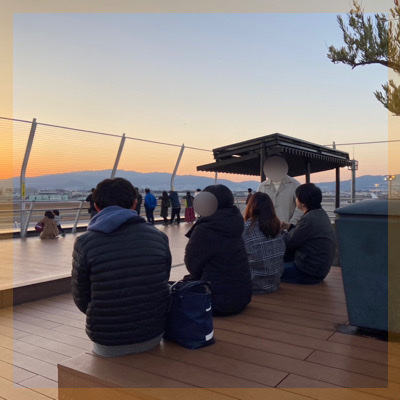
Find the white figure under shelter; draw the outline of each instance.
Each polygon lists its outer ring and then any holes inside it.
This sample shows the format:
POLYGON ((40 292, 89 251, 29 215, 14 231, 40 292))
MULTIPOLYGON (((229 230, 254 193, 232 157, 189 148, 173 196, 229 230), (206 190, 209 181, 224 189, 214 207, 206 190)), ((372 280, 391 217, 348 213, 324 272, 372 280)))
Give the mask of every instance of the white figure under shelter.
POLYGON ((267 179, 260 184, 257 191, 265 193, 269 195, 274 205, 276 213, 281 222, 284 222, 295 225, 303 214, 296 206, 296 201, 295 190, 301 184, 297 180, 287 175, 289 167, 286 160, 283 155, 277 153, 269 156, 265 162, 263 169, 267 179))

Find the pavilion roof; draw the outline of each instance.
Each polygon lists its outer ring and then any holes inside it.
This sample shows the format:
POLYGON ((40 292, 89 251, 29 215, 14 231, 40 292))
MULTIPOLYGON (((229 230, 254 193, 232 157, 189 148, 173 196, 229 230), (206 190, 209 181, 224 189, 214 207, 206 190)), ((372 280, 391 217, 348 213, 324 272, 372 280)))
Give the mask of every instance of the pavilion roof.
POLYGON ((351 166, 352 163, 348 153, 277 133, 269 135, 213 149, 213 153, 215 162, 208 164, 197 166, 198 171, 220 172, 238 174, 260 176, 262 170, 261 161, 274 153, 280 153, 284 155, 288 163, 289 167, 288 175, 294 177, 307 174, 307 164, 309 164, 310 173, 320 172, 333 169, 340 167, 351 166))

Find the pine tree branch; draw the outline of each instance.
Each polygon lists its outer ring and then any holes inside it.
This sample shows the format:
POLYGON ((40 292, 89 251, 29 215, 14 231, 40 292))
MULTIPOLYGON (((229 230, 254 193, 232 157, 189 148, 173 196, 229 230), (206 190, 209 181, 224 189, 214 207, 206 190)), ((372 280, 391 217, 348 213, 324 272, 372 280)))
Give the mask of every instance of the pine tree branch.
POLYGON ((358 66, 368 65, 375 64, 379 64, 384 66, 389 67, 389 63, 388 61, 376 60, 370 60, 372 61, 367 61, 351 64, 353 70, 355 68, 358 66))

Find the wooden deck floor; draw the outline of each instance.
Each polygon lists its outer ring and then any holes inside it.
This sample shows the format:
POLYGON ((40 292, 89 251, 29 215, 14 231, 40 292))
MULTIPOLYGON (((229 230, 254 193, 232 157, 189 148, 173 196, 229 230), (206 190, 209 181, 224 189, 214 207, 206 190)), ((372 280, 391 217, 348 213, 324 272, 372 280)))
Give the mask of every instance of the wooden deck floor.
MULTIPOLYGON (((333 268, 326 282, 315 286, 283 285, 277 293, 254 297, 252 303, 240 316, 214 319, 216 343, 208 348, 192 351, 170 343, 163 345, 149 353, 133 357, 113 359, 104 371, 99 366, 103 360, 98 357, 97 372, 104 373, 103 382, 108 382, 110 369, 120 380, 120 386, 124 388, 124 375, 138 388, 108 392, 110 398, 165 399, 209 399, 213 400, 244 399, 282 399, 287 400, 324 399, 367 400, 386 398, 396 400, 400 399, 400 347, 398 343, 388 343, 372 339, 342 334, 336 331, 337 325, 346 323, 347 315, 340 268, 333 268), (143 382, 147 382, 149 389, 143 389, 143 382)), ((67 365, 74 357, 90 358, 92 346, 84 331, 84 317, 74 305, 70 294, 0 310, 0 399, 42 399, 57 398, 57 364, 67 365)), ((183 240, 179 232, 179 247, 175 251, 176 255, 171 279, 179 279, 186 271, 179 264, 183 240)), ((82 399, 99 398, 99 391, 88 389, 82 392, 82 399)), ((109 386, 118 387, 118 381, 109 386)))

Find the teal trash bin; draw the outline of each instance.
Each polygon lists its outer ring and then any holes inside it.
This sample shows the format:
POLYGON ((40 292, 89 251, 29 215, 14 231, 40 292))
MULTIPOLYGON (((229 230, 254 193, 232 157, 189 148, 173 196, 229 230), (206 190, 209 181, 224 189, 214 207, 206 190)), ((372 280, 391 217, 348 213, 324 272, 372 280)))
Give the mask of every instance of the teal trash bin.
POLYGON ((363 201, 334 210, 337 215, 335 222, 346 302, 350 325, 366 328, 400 333, 400 303, 398 299, 400 286, 399 281, 400 249, 400 200, 391 200, 376 199, 363 201))

